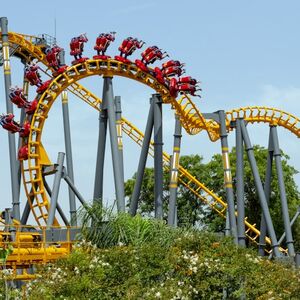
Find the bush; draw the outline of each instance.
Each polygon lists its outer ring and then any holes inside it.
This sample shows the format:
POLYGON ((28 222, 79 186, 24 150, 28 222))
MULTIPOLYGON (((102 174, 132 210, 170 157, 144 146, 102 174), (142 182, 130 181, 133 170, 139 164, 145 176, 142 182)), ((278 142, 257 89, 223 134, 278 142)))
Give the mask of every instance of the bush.
MULTIPOLYGON (((69 257, 39 270, 37 279, 29 283, 26 288, 28 299, 172 299, 221 299, 227 295, 227 299, 278 299, 300 299, 299 271, 289 265, 260 258, 253 251, 236 247, 230 239, 191 229, 173 229, 155 221, 142 219, 138 216, 134 218, 119 214, 108 221, 104 231, 100 231, 100 235, 109 232, 113 233, 113 237, 107 243, 105 238, 100 238, 101 243, 95 245, 90 241, 83 241, 75 247, 69 257), (109 243, 110 247, 103 247, 109 243)), ((88 237, 90 233, 86 232, 84 236, 88 237)))

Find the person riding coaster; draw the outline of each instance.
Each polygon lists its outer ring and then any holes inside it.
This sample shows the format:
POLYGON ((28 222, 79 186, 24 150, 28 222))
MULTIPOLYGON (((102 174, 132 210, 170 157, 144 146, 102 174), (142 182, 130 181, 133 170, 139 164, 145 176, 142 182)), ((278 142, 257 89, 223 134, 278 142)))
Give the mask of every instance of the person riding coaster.
POLYGON ((126 63, 130 63, 131 61, 126 58, 131 55, 132 55, 135 50, 138 49, 142 48, 142 47, 145 43, 145 42, 136 38, 131 37, 127 37, 129 38, 124 39, 121 45, 118 49, 120 51, 120 55, 115 57, 116 60, 126 63))
POLYGON ((148 64, 152 64, 157 60, 161 60, 169 56, 167 53, 168 52, 164 52, 156 46, 151 46, 153 47, 148 47, 142 54, 142 62, 147 66, 148 64))
POLYGON ((148 64, 152 64, 157 60, 161 60, 168 56, 169 56, 166 52, 162 52, 157 46, 150 46, 152 47, 148 47, 141 55, 142 56, 142 60, 136 59, 135 62, 138 68, 139 67, 142 71, 147 72, 149 72, 149 70, 147 66, 148 64))
POLYGON ((200 95, 194 94, 198 91, 199 91, 203 90, 196 85, 200 82, 190 76, 186 76, 186 77, 179 78, 178 80, 174 78, 171 78, 169 84, 170 95, 176 98, 178 94, 178 93, 183 94, 189 94, 193 96, 201 97, 200 95))
POLYGON ((77 37, 73 37, 70 43, 70 55, 74 56, 74 60, 75 59, 72 63, 73 65, 79 63, 83 62, 89 58, 85 57, 83 59, 82 55, 84 50, 84 42, 85 44, 88 40, 86 34, 82 34, 77 37))
POLYGON ((38 71, 39 67, 35 64, 33 63, 31 64, 27 64, 25 68, 25 78, 29 81, 30 85, 34 85, 38 87, 36 91, 38 92, 36 93, 41 93, 45 91, 49 85, 51 81, 51 79, 47 81, 43 82, 42 81, 40 78, 41 78, 41 76, 38 71))
POLYGON ((24 95, 23 90, 23 89, 16 86, 15 87, 11 87, 10 90, 9 96, 10 100, 13 104, 17 105, 18 108, 21 108, 25 109, 26 114, 30 115, 33 114, 36 109, 38 102, 36 99, 30 102, 28 101, 24 95))
POLYGON ((176 76, 176 74, 179 78, 183 73, 184 75, 185 71, 183 68, 184 64, 179 61, 177 61, 171 60, 163 64, 162 65, 162 72, 165 77, 169 77, 176 76))
POLYGON ((67 66, 66 65, 61 63, 60 58, 60 54, 63 50, 63 49, 56 45, 54 47, 50 48, 50 47, 45 50, 46 58, 47 61, 50 67, 52 67, 54 70, 52 74, 54 75, 52 76, 56 76, 64 72, 67 68, 67 66))
POLYGON ((106 55, 105 54, 105 53, 109 45, 115 40, 115 36, 116 32, 112 32, 108 33, 100 33, 96 40, 96 44, 93 49, 97 51, 97 55, 92 58, 97 59, 107 59, 111 57, 106 55))
POLYGON ((27 64, 25 68, 25 76, 28 81, 29 81, 30 85, 34 85, 38 87, 40 87, 42 84, 41 76, 38 71, 39 67, 35 64, 27 64))
POLYGON ((16 87, 10 87, 9 92, 9 97, 10 101, 16 105, 17 105, 18 108, 25 108, 28 103, 29 103, 25 97, 23 91, 23 89, 18 87, 19 86, 14 86, 16 87))
POLYGON ((14 114, 10 113, 8 114, 4 114, 0 115, 0 125, 5 129, 11 133, 19 133, 21 137, 26 137, 29 135, 30 129, 30 123, 28 122, 24 122, 23 126, 22 126, 17 122, 14 120, 14 114))

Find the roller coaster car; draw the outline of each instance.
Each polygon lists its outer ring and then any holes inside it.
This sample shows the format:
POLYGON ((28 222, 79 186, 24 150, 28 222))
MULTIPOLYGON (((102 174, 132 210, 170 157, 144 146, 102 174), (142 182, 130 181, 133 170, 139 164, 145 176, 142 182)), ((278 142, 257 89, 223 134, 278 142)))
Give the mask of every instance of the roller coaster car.
POLYGON ((162 84, 166 84, 166 82, 163 74, 161 69, 157 67, 155 67, 154 70, 154 75, 158 82, 162 84))
POLYGON ((97 51, 97 55, 92 58, 96 59, 100 59, 105 60, 111 57, 106 55, 105 54, 105 53, 107 49, 111 42, 113 42, 115 39, 115 32, 111 32, 111 33, 100 33, 96 40, 96 44, 93 48, 97 51))
POLYGON ((23 160, 27 160, 28 158, 28 145, 23 145, 25 146, 20 147, 18 153, 18 160, 22 161, 23 160))
POLYGON ((126 63, 130 63, 130 62, 127 58, 128 56, 133 54, 133 53, 137 48, 140 49, 144 44, 144 43, 141 39, 140 41, 136 38, 129 37, 125 39, 124 39, 121 45, 118 49, 120 51, 120 55, 115 57, 116 60, 126 63))
POLYGON ((7 130, 11 133, 21 132, 21 126, 15 121, 14 120, 14 115, 11 113, 10 113, 6 115, 1 115, 0 118, 0 124, 3 128, 7 130))
POLYGON ((171 78, 169 83, 169 87, 170 95, 175 98, 178 96, 178 89, 177 80, 175 78, 171 78))
POLYGON ((63 49, 57 46, 55 46, 51 48, 47 48, 45 52, 46 54, 46 59, 50 67, 53 67, 55 70, 58 69, 61 64, 60 63, 59 54, 62 50, 63 49))
POLYGON ((76 59, 70 63, 73 65, 80 64, 86 61, 87 59, 88 61, 88 57, 82 57, 78 59, 76 59))
POLYGON ((81 34, 80 36, 72 38, 71 42, 70 43, 70 55, 74 56, 75 60, 72 62, 72 66, 73 65, 84 62, 84 61, 88 59, 89 58, 82 58, 82 54, 84 49, 84 42, 85 44, 88 40, 88 39, 85 34, 81 34))
POLYGON ((136 66, 141 69, 141 70, 145 72, 149 72, 149 69, 148 68, 141 60, 137 59, 135 61, 136 66))
POLYGON ((165 69, 171 67, 175 67, 175 66, 179 67, 183 67, 185 65, 179 61, 170 60, 168 61, 167 62, 162 64, 162 69, 165 69))
POLYGON ((10 101, 16 105, 17 105, 18 108, 24 108, 28 103, 28 102, 23 93, 23 89, 21 88, 16 87, 14 88, 10 88, 10 92, 9 95, 10 101))
POLYGON ((201 97, 200 95, 196 95, 195 92, 197 91, 201 91, 201 89, 197 89, 197 86, 196 86, 192 84, 186 83, 182 83, 184 84, 179 84, 178 87, 178 91, 181 93, 187 93, 193 95, 191 96, 196 96, 201 97))
POLYGON ((142 62, 147 66, 148 64, 152 64, 157 60, 161 60, 169 55, 165 52, 163 52, 156 46, 151 46, 153 47, 148 47, 142 54, 142 62))
POLYGON ((185 83, 193 85, 197 85, 195 84, 200 83, 198 81, 190 76, 185 76, 187 77, 182 77, 178 79, 178 83, 181 84, 185 83))
POLYGON ((27 107, 25 107, 25 110, 26 114, 30 115, 34 114, 35 111, 37 107, 38 101, 36 99, 34 100, 30 102, 29 101, 27 107))
POLYGON ((42 83, 37 89, 36 92, 38 93, 42 93, 47 89, 50 84, 52 80, 50 78, 50 80, 43 82, 42 83))
POLYGON ((25 76, 28 81, 29 81, 30 85, 34 85, 39 87, 40 86, 42 85, 42 82, 40 78, 41 77, 38 71, 38 66, 36 65, 27 65, 25 69, 25 76))
POLYGON ((64 65, 60 67, 59 68, 51 74, 55 77, 63 73, 64 71, 65 73, 65 70, 69 67, 66 65, 64 65))
POLYGON ((26 121, 26 123, 25 121, 19 133, 20 137, 25 138, 23 137, 28 137, 30 132, 30 123, 26 121))
POLYGON ((185 73, 185 70, 180 66, 170 66, 172 67, 168 67, 164 69, 163 70, 162 72, 165 77, 170 77, 175 76, 177 75, 178 77, 185 73))

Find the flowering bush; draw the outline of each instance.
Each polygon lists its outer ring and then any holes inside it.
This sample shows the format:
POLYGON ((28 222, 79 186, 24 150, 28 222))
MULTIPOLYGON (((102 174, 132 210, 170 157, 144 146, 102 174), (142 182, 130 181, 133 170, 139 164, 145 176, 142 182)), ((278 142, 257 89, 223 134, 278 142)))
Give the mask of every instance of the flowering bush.
MULTIPOLYGON (((25 289, 27 299, 166 299, 174 300, 179 299, 263 299, 273 300, 280 299, 299 299, 300 291, 300 277, 299 271, 286 263, 272 262, 257 256, 255 252, 237 247, 227 238, 222 238, 215 235, 194 230, 171 229, 165 225, 165 231, 160 230, 161 237, 166 237, 166 233, 170 234, 173 240, 167 239, 165 245, 160 237, 152 237, 138 243, 127 239, 121 240, 110 247, 101 248, 90 241, 84 240, 77 244, 68 258, 38 270, 38 277, 27 285, 25 289)), ((124 225, 124 216, 121 218, 124 225)))

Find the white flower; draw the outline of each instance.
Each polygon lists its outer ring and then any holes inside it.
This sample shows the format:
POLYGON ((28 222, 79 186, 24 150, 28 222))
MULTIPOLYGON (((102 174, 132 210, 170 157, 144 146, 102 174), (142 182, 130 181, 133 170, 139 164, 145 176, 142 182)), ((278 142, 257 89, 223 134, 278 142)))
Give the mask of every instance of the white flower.
POLYGON ((161 297, 161 293, 160 292, 156 292, 155 294, 155 298, 160 298, 161 297))

